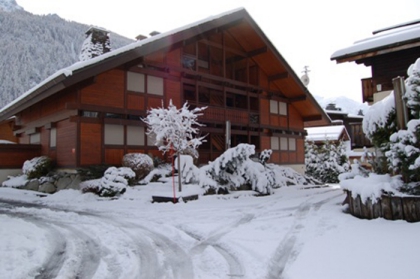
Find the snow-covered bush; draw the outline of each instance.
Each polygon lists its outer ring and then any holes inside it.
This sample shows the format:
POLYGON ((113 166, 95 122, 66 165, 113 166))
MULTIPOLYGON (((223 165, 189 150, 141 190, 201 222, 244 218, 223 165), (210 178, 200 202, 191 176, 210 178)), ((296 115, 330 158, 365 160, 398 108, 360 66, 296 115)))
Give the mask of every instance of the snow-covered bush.
POLYGON ((36 157, 30 160, 26 160, 23 165, 22 170, 23 174, 27 176, 28 179, 39 178, 48 174, 53 168, 54 167, 52 159, 46 156, 39 156, 41 157, 36 157))
MULTIPOLYGON (((180 155, 180 161, 181 171, 178 171, 179 175, 181 175, 182 181, 184 183, 197 183, 198 181, 199 173, 199 169, 195 166, 193 161, 193 157, 192 157, 188 155, 180 155)), ((177 164, 175 164, 175 169, 178 170, 177 164)))
POLYGON ((272 154, 272 150, 270 149, 266 149, 264 150, 260 153, 259 160, 261 164, 265 165, 270 158, 272 154))
POLYGON ((317 145, 312 142, 305 141, 305 157, 306 175, 311 176, 320 181, 326 183, 339 183, 338 177, 341 173, 348 172, 349 168, 348 158, 346 154, 346 148, 343 142, 341 141, 337 144, 331 142, 327 140, 323 145, 317 145))
POLYGON ((390 150, 386 154, 390 168, 397 174, 401 174, 405 183, 416 182, 420 182, 420 119, 408 121, 407 130, 400 130, 389 138, 391 139, 390 150))
POLYGON ((137 153, 128 153, 123 156, 122 162, 122 166, 130 168, 134 171, 136 175, 136 179, 140 180, 147 176, 153 169, 154 168, 154 164, 153 159, 149 156, 145 154, 137 153))
POLYGON ((138 184, 143 185, 145 185, 151 182, 155 182, 162 178, 169 177, 172 175, 172 169, 173 169, 172 165, 168 164, 160 164, 149 173, 145 178, 138 182, 138 184))
POLYGON ((200 168, 199 184, 209 192, 222 193, 226 193, 232 189, 237 189, 244 185, 250 185, 252 190, 256 191, 262 194, 270 194, 275 184, 275 176, 274 172, 264 167, 261 163, 252 161, 249 157, 255 153, 255 146, 247 144, 240 144, 235 147, 229 149, 215 160, 207 165, 200 168))
POLYGON ((129 168, 125 167, 118 168, 114 167, 110 167, 105 171, 104 176, 100 181, 100 185, 98 191, 98 195, 104 197, 111 197, 122 194, 126 191, 126 188, 129 184, 129 180, 134 179, 136 174, 129 168))

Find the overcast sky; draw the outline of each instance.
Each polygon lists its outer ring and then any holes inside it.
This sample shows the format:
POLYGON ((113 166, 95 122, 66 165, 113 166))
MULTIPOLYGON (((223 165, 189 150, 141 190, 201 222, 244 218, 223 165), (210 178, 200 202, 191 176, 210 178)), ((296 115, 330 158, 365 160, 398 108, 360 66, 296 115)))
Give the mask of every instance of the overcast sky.
POLYGON ((350 46, 355 41, 369 37, 374 30, 404 22, 420 19, 420 0, 354 0, 350 1, 302 0, 211 0, 207 1, 195 0, 160 1, 156 0, 139 1, 127 0, 110 1, 96 0, 17 0, 15 1, 27 11, 36 14, 56 14, 65 19, 87 24, 99 26, 133 39, 140 34, 147 35, 152 31, 164 32, 210 16, 243 6, 250 14, 297 74, 301 76, 305 65, 309 66, 310 83, 308 87, 312 94, 326 97, 345 96, 361 102, 361 78, 370 77, 370 68, 354 63, 337 64, 330 60, 332 53, 342 48, 350 46))

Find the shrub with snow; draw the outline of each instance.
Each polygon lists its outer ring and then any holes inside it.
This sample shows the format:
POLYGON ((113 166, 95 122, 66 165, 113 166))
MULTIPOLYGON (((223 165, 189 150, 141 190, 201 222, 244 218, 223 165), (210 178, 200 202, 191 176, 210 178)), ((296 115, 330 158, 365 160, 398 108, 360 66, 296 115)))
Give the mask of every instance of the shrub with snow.
POLYGON ((264 150, 260 153, 259 160, 261 164, 265 165, 270 158, 272 154, 272 150, 270 149, 266 149, 264 150))
POLYGON ((54 167, 52 159, 46 156, 39 156, 41 157, 36 157, 30 160, 26 160, 23 165, 22 170, 23 174, 27 176, 28 179, 39 178, 48 174, 53 168, 54 167))
POLYGON ((136 175, 136 179, 140 180, 147 176, 154 168, 154 164, 153 159, 149 156, 145 154, 137 153, 128 153, 123 156, 122 162, 122 166, 130 168, 134 171, 136 175))
MULTIPOLYGON (((184 183, 197 183, 198 181, 199 173, 199 169, 195 166, 193 161, 193 157, 192 157, 188 155, 180 155, 180 163, 181 171, 178 171, 179 175, 181 175, 182 181, 184 183)), ((175 169, 178 170, 178 167, 176 163, 175 165, 175 169)))
POLYGON ((218 193, 226 193, 232 189, 237 189, 244 185, 249 185, 251 189, 262 194, 270 194, 275 184, 275 175, 273 171, 265 168, 261 163, 252 161, 249 157, 255 153, 255 146, 247 144, 240 144, 235 147, 229 149, 214 161, 200 168, 200 174, 199 178, 200 182, 200 186, 204 187, 208 191, 218 193))
POLYGON ((413 115, 415 119, 420 119, 420 57, 415 63, 410 66, 407 72, 408 77, 405 82, 406 91, 404 95, 404 99, 406 100, 407 107, 411 110, 411 114, 413 115))
POLYGON ((126 188, 129 184, 129 180, 134 179, 136 174, 129 168, 125 167, 118 168, 114 167, 111 167, 106 170, 103 178, 101 179, 100 184, 98 191, 98 195, 104 197, 111 197, 123 194, 126 190, 126 188))
POLYGON ((312 142, 305 141, 305 157, 306 175, 314 177, 316 179, 325 183, 339 183, 338 176, 342 173, 349 172, 349 167, 348 158, 346 154, 346 149, 344 143, 340 141, 337 145, 327 140, 323 145, 317 145, 312 142))

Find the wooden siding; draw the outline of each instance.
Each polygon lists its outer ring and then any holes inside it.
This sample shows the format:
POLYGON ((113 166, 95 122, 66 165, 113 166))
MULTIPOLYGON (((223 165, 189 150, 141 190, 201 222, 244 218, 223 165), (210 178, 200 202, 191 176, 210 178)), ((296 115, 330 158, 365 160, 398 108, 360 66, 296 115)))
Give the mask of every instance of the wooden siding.
POLYGON ((289 110, 288 112, 289 126, 290 129, 298 129, 303 130, 304 128, 304 123, 302 118, 298 111, 292 106, 288 106, 289 110))
POLYGON ((176 107, 180 108, 182 106, 181 93, 181 83, 177 81, 167 80, 165 80, 165 94, 166 104, 168 104, 170 99, 173 103, 176 107))
POLYGON ((296 162, 299 163, 304 164, 305 160, 305 154, 304 143, 304 139, 297 139, 296 142, 296 162))
POLYGON ((127 108, 130 110, 145 110, 145 99, 144 94, 140 94, 128 93, 127 96, 127 108))
POLYGON ((81 103, 86 104, 104 106, 120 108, 124 108, 125 77, 124 71, 116 69, 114 69, 101 74, 96 77, 95 83, 82 89, 81 92, 81 103))
POLYGON ((18 141, 17 137, 14 136, 12 126, 13 126, 13 122, 11 121, 5 121, 1 123, 0 124, 0 140, 6 140, 17 143, 18 141))
POLYGON ((35 157, 41 156, 41 145, 17 144, 0 144, 0 169, 18 168, 22 168, 24 162, 31 159, 35 157))
POLYGON ((57 154, 57 167, 76 167, 76 151, 77 129, 77 124, 68 120, 64 120, 57 123, 56 127, 57 131, 57 148, 56 146, 57 154))
POLYGON ((121 166, 122 162, 122 159, 124 155, 124 149, 122 148, 114 149, 116 148, 105 148, 105 164, 117 166, 121 166))
POLYGON ((102 125, 98 123, 80 123, 80 164, 81 166, 102 164, 102 125))

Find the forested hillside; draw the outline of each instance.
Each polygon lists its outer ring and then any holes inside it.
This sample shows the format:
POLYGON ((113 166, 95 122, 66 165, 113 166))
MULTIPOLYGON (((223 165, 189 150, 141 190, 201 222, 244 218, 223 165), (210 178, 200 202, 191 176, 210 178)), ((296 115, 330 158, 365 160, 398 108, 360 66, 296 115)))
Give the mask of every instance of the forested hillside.
MULTIPOLYGON (((8 1, 4 2, 8 4, 7 9, 1 6, 2 2, 5 0, 0 0, 0 32, 1 36, 0 43, 0 108, 13 100, 58 70, 79 61, 79 55, 82 44, 85 38, 85 33, 90 26, 74 22, 65 20, 56 15, 48 15, 42 16, 36 15, 26 12, 21 9, 11 9, 9 4, 15 1, 8 1)), ((124 37, 111 33, 111 48, 115 49, 134 41, 124 37)))

